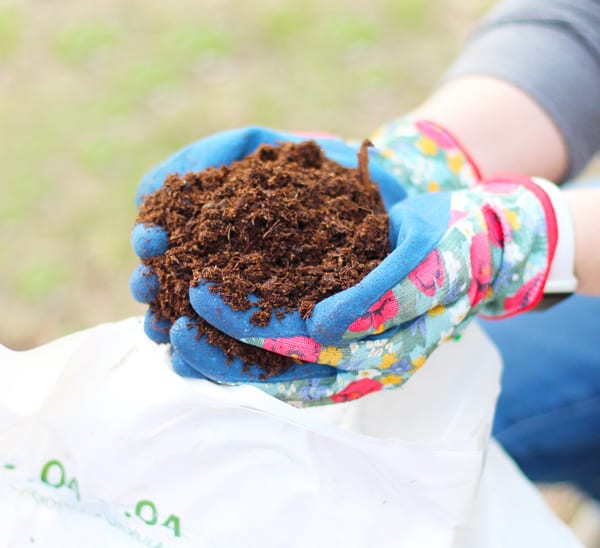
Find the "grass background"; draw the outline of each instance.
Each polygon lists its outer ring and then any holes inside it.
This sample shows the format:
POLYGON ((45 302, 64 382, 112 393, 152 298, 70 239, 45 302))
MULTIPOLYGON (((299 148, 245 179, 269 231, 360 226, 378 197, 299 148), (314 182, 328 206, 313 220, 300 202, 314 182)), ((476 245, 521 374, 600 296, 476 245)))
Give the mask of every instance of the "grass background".
POLYGON ((435 84, 469 32, 491 4, 491 0, 381 0, 346 2, 339 0, 278 1, 274 0, 183 0, 173 3, 150 0, 106 0, 94 3, 71 0, 0 2, 0 343, 13 348, 28 348, 81 328, 144 312, 128 293, 128 277, 136 262, 128 241, 135 214, 133 194, 142 174, 169 154, 193 140, 222 129, 251 124, 298 130, 322 130, 353 138, 367 136, 378 124, 415 106, 435 84))

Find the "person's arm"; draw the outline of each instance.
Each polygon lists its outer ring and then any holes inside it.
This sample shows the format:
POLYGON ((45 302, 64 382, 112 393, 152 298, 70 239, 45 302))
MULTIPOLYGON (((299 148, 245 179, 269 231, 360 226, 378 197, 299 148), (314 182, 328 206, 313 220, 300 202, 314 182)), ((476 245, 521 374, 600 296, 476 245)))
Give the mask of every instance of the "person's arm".
MULTIPOLYGON (((449 93, 461 100, 455 106, 467 115, 463 107, 470 103, 473 115, 470 121, 483 125, 490 130, 486 138, 500 150, 509 145, 515 153, 515 143, 524 145, 521 157, 529 147, 539 147, 539 139, 548 140, 545 129, 557 129, 567 151, 567 163, 562 174, 554 169, 553 180, 560 182, 574 178, 600 148, 600 3, 596 0, 505 0, 497 5, 475 30, 444 77, 442 89, 428 101, 428 108, 434 108, 449 93), (477 77, 467 89, 459 83, 462 78, 477 77), (493 80, 504 82, 504 87, 485 85, 493 80), (527 106, 528 102, 537 105, 537 115, 527 106), (549 119, 540 123, 540 113, 549 119)), ((529 175, 542 175, 541 170, 547 170, 547 162, 556 162, 556 150, 550 149, 545 159, 535 155, 527 166, 529 175)))
MULTIPOLYGON (((484 176, 505 172, 512 172, 544 177, 551 180, 560 180, 568 165, 568 152, 563 137, 551 118, 532 98, 511 84, 494 78, 473 76, 456 79, 443 86, 426 102, 413 113, 417 117, 434 121, 452 132, 469 151, 484 176)), ((597 249, 597 235, 600 231, 600 188, 567 190, 563 193, 570 207, 575 231, 575 274, 578 279, 577 293, 600 295, 600 254, 597 249)))
POLYGON ((489 76, 464 76, 446 83, 412 113, 415 118, 434 121, 450 131, 470 153, 484 177, 503 172, 521 173, 533 176, 541 176, 553 181, 560 181, 568 166, 568 152, 566 144, 557 126, 546 112, 527 94, 511 83, 489 76))
MULTIPOLYGON (((500 4, 477 30, 449 72, 442 86, 413 112, 414 116, 436 122, 452 132, 470 153, 484 177, 503 172, 513 172, 542 177, 558 182, 571 178, 580 172, 600 146, 600 2, 589 0, 511 0, 500 4)), ((600 231, 600 189, 564 191, 574 221, 575 239, 575 273, 579 281, 577 292, 600 295, 600 255, 593 235, 600 231)))

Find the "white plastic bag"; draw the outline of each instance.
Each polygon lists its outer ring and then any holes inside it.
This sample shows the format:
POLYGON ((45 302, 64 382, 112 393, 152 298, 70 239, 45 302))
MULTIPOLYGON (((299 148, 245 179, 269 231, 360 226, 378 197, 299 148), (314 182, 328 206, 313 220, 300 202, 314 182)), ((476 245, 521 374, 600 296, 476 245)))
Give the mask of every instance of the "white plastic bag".
POLYGON ((478 327, 472 324, 460 341, 443 345, 403 389, 373 394, 354 402, 304 410, 284 404, 251 387, 222 387, 206 381, 181 379, 171 371, 166 348, 153 344, 143 335, 140 318, 102 325, 21 354, 0 348, 0 546, 213 546, 230 548, 307 546, 398 547, 450 547, 459 539, 463 548, 477 529, 472 518, 498 389, 500 362, 497 352, 478 327))

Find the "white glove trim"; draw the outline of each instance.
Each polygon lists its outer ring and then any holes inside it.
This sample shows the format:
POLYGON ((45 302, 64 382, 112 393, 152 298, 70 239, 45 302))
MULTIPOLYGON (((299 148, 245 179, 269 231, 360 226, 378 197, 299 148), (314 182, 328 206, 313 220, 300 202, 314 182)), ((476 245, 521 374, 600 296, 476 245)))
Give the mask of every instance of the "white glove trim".
POLYGON ((548 195, 556 215, 558 238, 554 257, 544 289, 544 294, 563 293, 574 293, 578 283, 574 273, 575 243, 573 222, 570 208, 561 191, 557 185, 540 177, 535 177, 531 179, 548 195))

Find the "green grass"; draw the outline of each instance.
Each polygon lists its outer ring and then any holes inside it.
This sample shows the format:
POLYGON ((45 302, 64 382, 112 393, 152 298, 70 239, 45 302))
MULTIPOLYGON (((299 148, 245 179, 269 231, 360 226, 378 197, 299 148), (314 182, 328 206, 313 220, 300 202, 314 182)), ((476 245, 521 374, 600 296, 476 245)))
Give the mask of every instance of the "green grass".
POLYGON ((439 0, 435 5, 418 0, 379 0, 350 3, 339 0, 292 0, 288 2, 231 0, 209 3, 181 0, 176 9, 155 0, 87 2, 0 4, 0 153, 2 157, 2 181, 0 185, 0 306, 0 343, 25 348, 77 329, 144 311, 128 296, 128 277, 137 262, 129 248, 129 233, 135 218, 133 199, 136 186, 143 173, 175 150, 214 131, 249 124, 260 124, 279 128, 324 130, 359 139, 385 120, 412 108, 427 93, 449 62, 468 28, 479 18, 490 1, 439 0))
POLYGON ((403 0, 401 1, 391 0, 386 3, 386 8, 391 20, 394 24, 399 24, 406 28, 406 31, 413 33, 424 31, 428 23, 432 16, 430 12, 432 4, 424 2, 420 0, 403 0))
POLYGON ((92 19, 86 19, 64 28, 60 28, 51 38, 52 48, 56 56, 61 60, 68 63, 77 64, 88 62, 103 52, 109 53, 111 48, 115 49, 124 30, 111 21, 100 21, 92 19))
POLYGON ((34 305, 47 295, 70 281, 70 277, 67 270, 68 265, 56 262, 41 262, 36 264, 32 264, 19 268, 15 273, 13 288, 16 296, 26 302, 34 305))
POLYGON ((14 6, 0 6, 0 61, 9 57, 16 51, 22 32, 22 21, 17 10, 14 6))

